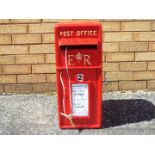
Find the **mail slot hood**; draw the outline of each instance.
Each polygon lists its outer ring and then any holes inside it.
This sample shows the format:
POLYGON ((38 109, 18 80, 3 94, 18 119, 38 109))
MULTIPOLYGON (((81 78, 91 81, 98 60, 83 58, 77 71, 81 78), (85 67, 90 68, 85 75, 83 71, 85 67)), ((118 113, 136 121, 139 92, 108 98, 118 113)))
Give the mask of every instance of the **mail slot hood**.
POLYGON ((60 39, 59 42, 59 46, 79 46, 83 45, 81 46, 86 45, 93 45, 97 46, 98 42, 98 39, 94 38, 89 39, 91 38, 86 38, 78 39, 80 38, 75 38, 73 39, 60 39))

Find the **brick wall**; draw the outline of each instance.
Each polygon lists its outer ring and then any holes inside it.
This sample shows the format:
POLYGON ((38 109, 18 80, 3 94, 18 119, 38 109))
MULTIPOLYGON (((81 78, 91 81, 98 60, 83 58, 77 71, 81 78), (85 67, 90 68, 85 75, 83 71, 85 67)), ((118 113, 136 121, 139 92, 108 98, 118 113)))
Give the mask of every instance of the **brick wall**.
MULTIPOLYGON (((0 22, 0 92, 15 93, 42 92, 50 92, 55 91, 56 78, 55 73, 55 55, 54 46, 53 27, 54 23, 66 21, 67 20, 51 20, 47 19, 43 20, 37 19, 1 19, 0 22)), ((97 20, 103 24, 103 34, 104 64, 103 62, 105 80, 103 83, 103 91, 128 90, 155 90, 155 21, 143 20, 97 20)), ((77 20, 68 20, 72 22, 77 20)))

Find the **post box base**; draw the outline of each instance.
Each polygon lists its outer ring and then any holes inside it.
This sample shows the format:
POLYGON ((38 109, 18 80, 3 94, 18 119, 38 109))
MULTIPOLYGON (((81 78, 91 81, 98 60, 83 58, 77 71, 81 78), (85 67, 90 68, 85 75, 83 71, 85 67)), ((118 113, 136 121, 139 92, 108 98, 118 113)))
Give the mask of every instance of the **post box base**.
POLYGON ((61 129, 93 129, 100 128, 103 126, 100 124, 98 125, 77 125, 74 127, 66 125, 60 126, 61 129))

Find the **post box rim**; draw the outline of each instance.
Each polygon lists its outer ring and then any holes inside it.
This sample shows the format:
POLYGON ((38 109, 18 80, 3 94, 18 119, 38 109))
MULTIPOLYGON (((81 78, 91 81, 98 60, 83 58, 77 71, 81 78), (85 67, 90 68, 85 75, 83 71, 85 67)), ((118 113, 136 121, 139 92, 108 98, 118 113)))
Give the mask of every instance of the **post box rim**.
POLYGON ((78 26, 81 27, 94 26, 101 26, 103 25, 99 22, 93 21, 83 22, 79 21, 81 22, 74 21, 72 22, 62 22, 54 24, 55 29, 56 28, 59 27, 70 26, 68 27, 72 26, 76 26, 74 27, 78 26))

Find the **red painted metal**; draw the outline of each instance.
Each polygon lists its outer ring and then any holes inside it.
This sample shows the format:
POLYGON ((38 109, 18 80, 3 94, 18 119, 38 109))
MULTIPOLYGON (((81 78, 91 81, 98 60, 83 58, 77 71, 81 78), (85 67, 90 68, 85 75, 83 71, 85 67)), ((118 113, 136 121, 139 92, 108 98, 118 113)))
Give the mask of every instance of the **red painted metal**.
POLYGON ((70 23, 63 23, 55 24, 54 32, 55 36, 56 65, 57 89, 58 101, 58 105, 59 127, 62 128, 100 128, 102 123, 101 124, 102 115, 101 117, 102 107, 102 27, 100 23, 96 22, 74 22, 70 23), (88 116, 72 116, 72 98, 73 100, 72 91, 72 84, 84 84, 88 85, 88 116), (82 78, 80 82, 77 78, 78 74, 81 74, 82 78))

